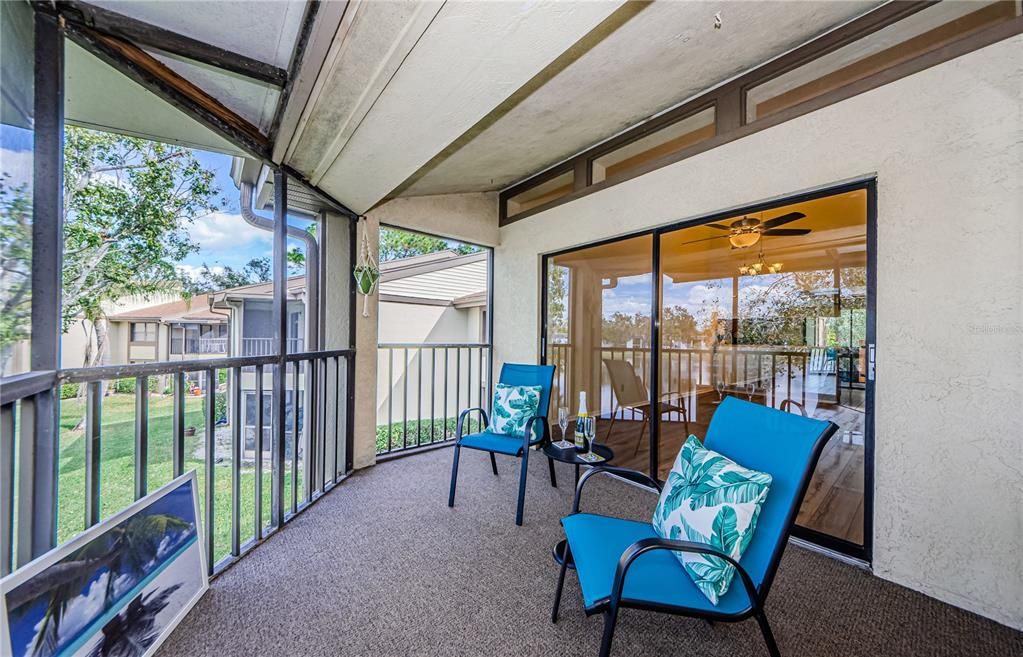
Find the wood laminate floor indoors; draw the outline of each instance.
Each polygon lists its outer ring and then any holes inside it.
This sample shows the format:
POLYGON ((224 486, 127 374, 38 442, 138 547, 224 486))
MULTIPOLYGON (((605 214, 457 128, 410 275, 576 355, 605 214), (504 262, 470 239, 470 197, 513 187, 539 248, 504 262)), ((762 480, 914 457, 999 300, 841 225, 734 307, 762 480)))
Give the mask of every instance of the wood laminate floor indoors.
MULTIPOLYGON (((835 422, 840 428, 824 449, 797 520, 800 525, 859 545, 863 543, 864 485, 864 394, 862 390, 843 390, 842 404, 818 404, 812 413, 814 417, 835 422)), ((615 451, 614 465, 648 471, 650 462, 649 427, 640 435, 642 422, 638 413, 635 420, 627 410, 623 420, 620 414, 612 429, 609 417, 601 418, 598 430, 599 438, 615 451)), ((684 425, 675 414, 662 416, 658 457, 660 478, 665 478, 687 434, 684 425)), ((689 423, 689 432, 700 438, 704 437, 717 397, 716 393, 698 395, 694 420, 689 423)))

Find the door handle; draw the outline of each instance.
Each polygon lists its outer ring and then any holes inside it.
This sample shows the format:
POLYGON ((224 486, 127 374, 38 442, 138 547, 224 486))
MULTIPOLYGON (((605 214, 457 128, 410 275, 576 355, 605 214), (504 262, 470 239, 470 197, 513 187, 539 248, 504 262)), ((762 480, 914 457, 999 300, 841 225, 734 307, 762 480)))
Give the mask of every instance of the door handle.
POLYGON ((868 347, 867 379, 874 382, 875 378, 876 352, 875 344, 871 342, 868 347))

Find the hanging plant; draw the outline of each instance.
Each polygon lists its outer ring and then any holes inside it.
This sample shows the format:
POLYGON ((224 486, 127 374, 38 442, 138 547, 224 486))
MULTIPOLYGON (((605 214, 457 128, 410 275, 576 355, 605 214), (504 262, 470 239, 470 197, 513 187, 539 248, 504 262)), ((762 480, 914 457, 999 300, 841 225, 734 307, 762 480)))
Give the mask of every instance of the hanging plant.
POLYGON ((364 296, 362 317, 370 317, 368 308, 369 296, 373 294, 379 281, 380 274, 378 265, 370 249, 368 238, 368 227, 364 216, 362 222, 363 226, 361 252, 359 260, 353 271, 357 292, 364 296))

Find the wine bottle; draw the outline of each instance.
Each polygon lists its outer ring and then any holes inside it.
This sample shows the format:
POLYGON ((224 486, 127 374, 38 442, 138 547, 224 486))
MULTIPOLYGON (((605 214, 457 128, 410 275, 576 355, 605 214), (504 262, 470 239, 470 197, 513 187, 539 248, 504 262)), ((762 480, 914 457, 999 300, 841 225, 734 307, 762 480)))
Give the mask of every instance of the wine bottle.
POLYGON ((587 446, 586 429, 589 422, 589 417, 586 402, 586 391, 580 391, 579 396, 580 396, 579 407, 576 419, 574 437, 574 441, 576 449, 585 451, 587 446))

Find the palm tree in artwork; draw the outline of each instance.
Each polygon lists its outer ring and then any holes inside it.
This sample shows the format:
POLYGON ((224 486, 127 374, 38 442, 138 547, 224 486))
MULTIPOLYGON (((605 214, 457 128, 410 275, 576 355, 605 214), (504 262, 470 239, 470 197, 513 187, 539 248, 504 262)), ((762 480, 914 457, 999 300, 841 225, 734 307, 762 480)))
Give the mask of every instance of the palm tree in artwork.
POLYGON ((109 608, 114 601, 114 585, 118 575, 127 574, 137 578, 144 576, 146 564, 154 558, 162 540, 169 534, 189 530, 193 525, 179 517, 167 514, 138 515, 118 525, 73 553, 67 558, 45 570, 8 594, 8 608, 14 610, 49 593, 47 607, 33 645, 33 655, 41 657, 57 653, 60 624, 70 603, 79 596, 95 574, 105 566, 108 571, 104 594, 104 608, 109 608))
POLYGON ((156 622, 156 617, 167 607, 170 596, 181 587, 180 583, 159 591, 140 595, 130 602, 126 609, 118 614, 105 625, 102 631, 102 639, 91 651, 89 657, 140 657, 152 646, 161 631, 156 622))

